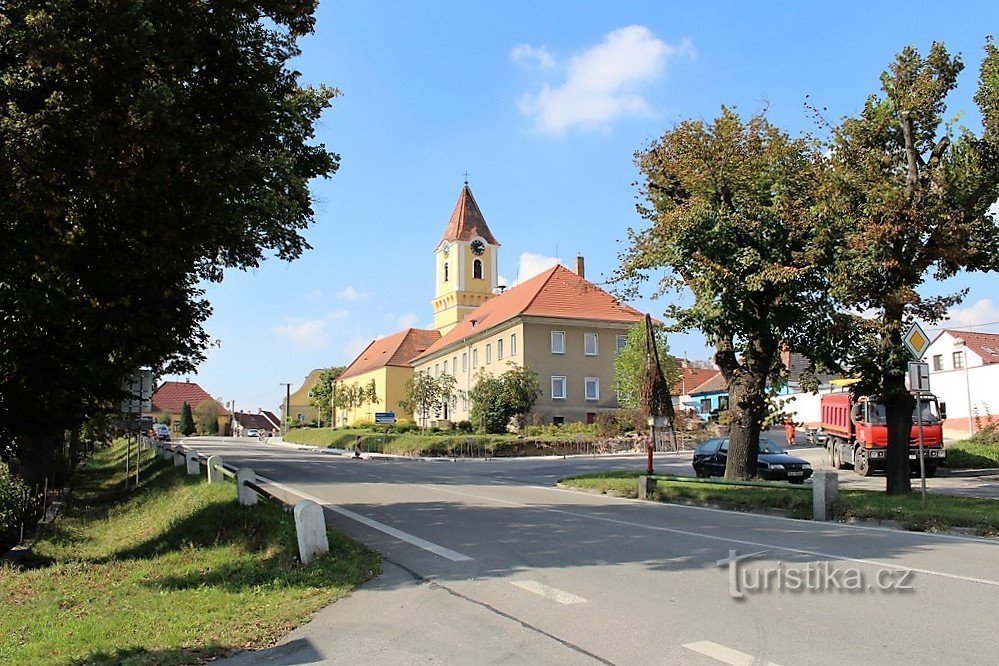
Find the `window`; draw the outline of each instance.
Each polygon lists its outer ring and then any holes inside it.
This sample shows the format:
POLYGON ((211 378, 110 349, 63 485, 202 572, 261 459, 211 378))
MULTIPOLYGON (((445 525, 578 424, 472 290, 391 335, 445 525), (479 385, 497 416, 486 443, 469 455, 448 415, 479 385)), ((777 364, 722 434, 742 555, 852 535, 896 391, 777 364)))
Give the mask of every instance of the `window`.
POLYGON ((434 375, 435 377, 439 377, 440 373, 440 368, 439 364, 435 364, 434 369, 434 375))
POLYGON ((473 263, 473 279, 482 279, 482 272, 483 274, 482 265, 482 261, 479 259, 475 259, 473 263))
POLYGON ((555 354, 565 354, 565 335, 564 331, 551 331, 551 352, 555 354))
POLYGON ((467 371, 468 367, 468 357, 467 353, 463 353, 462 356, 462 371, 467 371))
POLYGON ((485 348, 486 363, 488 364, 492 362, 492 344, 487 344, 485 348))
POLYGON ((443 278, 444 282, 448 282, 449 280, 449 266, 447 262, 445 262, 444 265, 444 274, 443 278))
POLYGON ((598 334, 594 333, 584 333, 584 354, 588 356, 596 356, 598 353, 598 334))
POLYGON ((599 378, 593 377, 587 377, 584 381, 584 398, 588 401, 599 401, 599 378))
POLYGON ((964 359, 962 351, 955 351, 952 356, 954 369, 960 369, 964 367, 964 359))
POLYGON ((452 367, 454 371, 455 375, 457 375, 458 369, 458 357, 454 356, 452 360, 452 367))
POLYGON ((705 398, 700 400, 700 414, 707 414, 711 412, 711 402, 710 398, 705 398))
POLYGON ((445 375, 448 374, 449 365, 447 360, 446 359, 443 363, 443 372, 445 375))
POLYGON ((472 353, 472 367, 477 369, 478 365, 478 350, 473 348, 472 353))
POLYGON ((616 338, 616 351, 619 352, 625 348, 627 344, 627 335, 617 335, 616 338))
POLYGON ((467 393, 462 393, 462 400, 463 410, 468 411, 469 406, 469 402, 467 393))
POLYGON ((932 357, 933 369, 935 371, 943 371, 943 360, 942 362, 943 355, 939 354, 932 357))
POLYGON ((560 426, 564 425, 564 417, 562 416, 554 416, 553 419, 553 425, 560 426))
POLYGON ((497 342, 497 359, 501 361, 504 357, 504 341, 500 338, 497 342))
POLYGON ((718 411, 724 411, 728 410, 730 405, 729 396, 723 395, 718 398, 718 411))
POLYGON ((517 353, 517 339, 516 334, 511 334, 510 345, 510 355, 514 357, 517 353))
POLYGON ((313 397, 313 392, 311 391, 308 392, 308 397, 311 398, 313 397))
POLYGON ((562 400, 566 399, 566 376, 552 376, 551 380, 552 398, 554 400, 562 400))

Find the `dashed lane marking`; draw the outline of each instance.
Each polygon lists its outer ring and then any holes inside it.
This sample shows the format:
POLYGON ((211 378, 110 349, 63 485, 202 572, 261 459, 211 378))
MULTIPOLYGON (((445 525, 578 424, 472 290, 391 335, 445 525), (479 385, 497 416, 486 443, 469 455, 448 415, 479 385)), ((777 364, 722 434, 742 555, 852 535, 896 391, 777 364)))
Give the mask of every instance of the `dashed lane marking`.
POLYGON ((763 666, 778 666, 772 662, 763 662, 750 655, 710 641, 699 641, 683 645, 683 647, 711 658, 731 666, 752 666, 759 663, 763 666))
POLYGON ((557 602, 564 605, 569 605, 582 603, 586 603, 586 599, 534 580, 518 580, 516 581, 510 581, 512 585, 546 598, 557 602))

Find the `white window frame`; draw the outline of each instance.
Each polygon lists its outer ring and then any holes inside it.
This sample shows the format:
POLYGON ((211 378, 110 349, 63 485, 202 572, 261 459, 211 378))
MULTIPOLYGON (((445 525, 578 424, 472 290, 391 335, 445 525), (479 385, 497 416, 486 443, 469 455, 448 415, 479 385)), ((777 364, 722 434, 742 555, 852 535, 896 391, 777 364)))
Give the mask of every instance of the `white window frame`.
POLYGON ((435 364, 434 369, 434 376, 435 378, 440 376, 440 366, 439 364, 435 364))
POLYGON ((462 371, 467 371, 468 369, 468 356, 467 352, 463 352, 462 357, 462 371))
POLYGON ((626 347, 628 335, 616 335, 616 352, 619 353, 626 347))
POLYGON ((492 347, 491 343, 487 343, 485 347, 485 354, 486 364, 490 364, 492 361, 492 347))
POLYGON ((553 400, 567 400, 567 382, 565 376, 551 376, 551 394, 553 400), (561 395, 556 395, 556 383, 557 379, 561 385, 561 395))
POLYGON ((583 333, 584 339, 584 356, 598 356, 599 350, 599 338, 597 333, 593 332, 583 333), (588 342, 592 339, 592 352, 588 350, 588 342))
POLYGON ((502 360, 504 357, 504 341, 502 338, 497 340, 497 360, 502 360))
POLYGON ((478 349, 473 349, 472 352, 472 367, 473 369, 478 368, 478 349))
POLYGON ((566 352, 566 340, 565 331, 551 331, 551 353, 564 355, 566 352), (561 350, 556 350, 556 339, 561 339, 561 350))
POLYGON ((584 400, 591 402, 599 402, 600 398, 600 382, 599 377, 586 377, 584 380, 584 400), (591 381, 595 389, 595 396, 591 397, 588 393, 588 389, 591 384, 591 381))
POLYGON ((448 368, 449 364, 448 360, 445 359, 443 362, 443 372, 445 375, 449 374, 448 368))
POLYGON ((516 333, 511 334, 510 351, 510 356, 517 356, 517 338, 516 333))

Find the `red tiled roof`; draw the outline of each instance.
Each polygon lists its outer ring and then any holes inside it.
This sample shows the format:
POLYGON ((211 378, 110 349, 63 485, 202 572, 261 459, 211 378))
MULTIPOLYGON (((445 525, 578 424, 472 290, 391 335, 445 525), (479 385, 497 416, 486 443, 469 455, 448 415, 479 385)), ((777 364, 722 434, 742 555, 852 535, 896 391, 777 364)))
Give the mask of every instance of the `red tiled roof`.
POLYGON ((490 231, 478 206, 466 182, 463 187, 453 212, 442 236, 442 240, 455 241, 455 240, 470 241, 477 237, 481 237, 490 244, 496 246, 500 245, 490 231))
POLYGON ((678 367, 680 374, 680 379, 672 388, 674 393, 678 395, 690 395, 703 384, 720 372, 718 370, 709 368, 684 367, 678 367))
POLYGON ((374 341, 338 376, 337 381, 359 375, 378 368, 388 366, 408 367, 410 361, 427 349, 441 337, 439 331, 410 328, 374 341))
MULTIPOLYGON (((160 385, 154 393, 151 400, 153 412, 160 412, 181 413, 185 401, 189 404, 192 410, 205 401, 215 399, 196 383, 188 382, 167 381, 160 385)), ((219 415, 229 415, 230 413, 225 407, 219 404, 219 415)))
POLYGON ((268 430, 280 427, 277 420, 272 422, 264 413, 256 414, 237 412, 234 416, 234 421, 237 422, 244 428, 250 429, 251 428, 268 430))
POLYGON ((960 338, 964 339, 966 346, 982 358, 983 364, 987 365, 995 363, 999 363, 999 334, 980 333, 948 329, 943 332, 945 332, 956 338, 960 338))
POLYGON ((689 395, 696 395, 709 393, 726 392, 728 388, 727 382, 721 372, 717 371, 712 371, 716 373, 704 382, 690 391, 689 395))
POLYGON ((446 335, 432 345, 417 359, 445 348, 456 342, 508 321, 518 316, 531 316, 569 319, 608 321, 632 324, 642 320, 644 315, 636 309, 618 302, 613 296, 564 267, 557 265, 541 274, 490 299, 469 314, 446 335))

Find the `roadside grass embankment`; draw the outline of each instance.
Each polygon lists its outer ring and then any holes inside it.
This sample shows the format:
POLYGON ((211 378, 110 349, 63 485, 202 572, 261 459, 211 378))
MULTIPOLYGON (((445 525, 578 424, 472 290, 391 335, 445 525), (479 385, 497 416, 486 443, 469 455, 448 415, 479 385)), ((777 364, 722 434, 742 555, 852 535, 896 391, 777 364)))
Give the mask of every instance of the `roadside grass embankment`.
POLYGON ((999 427, 995 424, 990 424, 977 432, 969 438, 946 447, 946 465, 951 468, 999 468, 999 427))
POLYGON ((0 663, 137 663, 175 664, 198 663, 233 651, 266 647, 326 605, 345 596, 379 572, 378 554, 334 532, 329 532, 330 553, 304 566, 297 561, 297 545, 293 517, 271 502, 262 501, 251 507, 238 505, 233 483, 209 485, 202 477, 186 476, 183 469, 143 451, 139 488, 124 491, 124 446, 117 444, 94 455, 79 472, 65 513, 35 545, 23 568, 0 567, 0 663))
MULTIPOLYGON (((919 493, 902 496, 889 496, 881 491, 840 490, 833 512, 837 520, 854 520, 893 521, 906 530, 929 531, 968 527, 983 536, 999 536, 999 504, 996 500, 928 494, 926 508, 922 508, 919 493)), ((776 510, 791 518, 812 519, 812 491, 810 487, 796 487, 783 483, 749 482, 735 483, 682 477, 656 476, 655 499, 662 502, 690 504, 745 511, 776 510)), ((643 473, 634 470, 567 477, 559 482, 561 486, 629 498, 637 497, 637 477, 643 473)))

